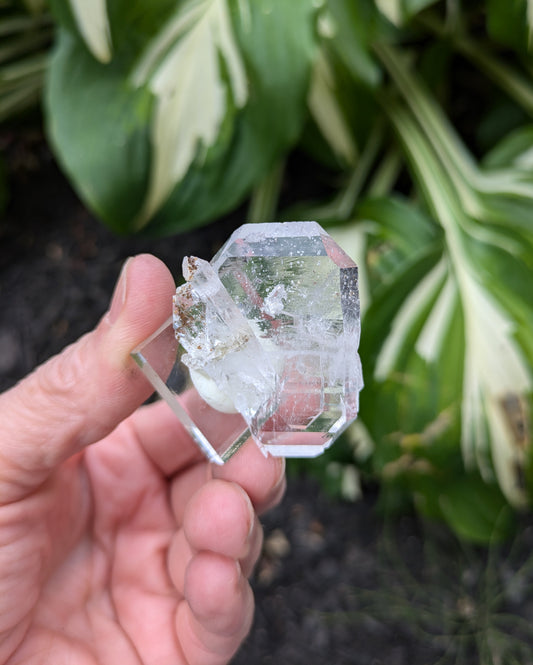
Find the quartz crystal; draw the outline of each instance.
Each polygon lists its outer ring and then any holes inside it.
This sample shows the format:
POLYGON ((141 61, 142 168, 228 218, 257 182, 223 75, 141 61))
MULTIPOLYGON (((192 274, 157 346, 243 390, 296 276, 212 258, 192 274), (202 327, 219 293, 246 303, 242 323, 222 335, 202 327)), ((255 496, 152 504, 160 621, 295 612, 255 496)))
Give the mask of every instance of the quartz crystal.
POLYGON ((185 257, 183 270, 186 283, 177 289, 173 302, 172 326, 168 323, 134 352, 134 356, 161 395, 166 399, 193 437, 213 461, 225 461, 251 435, 264 451, 275 455, 308 457, 320 454, 357 417, 359 394, 363 384, 358 348, 360 330, 357 266, 316 222, 288 222, 264 224, 245 224, 236 230, 210 263, 194 257, 185 257), (188 382, 196 386, 196 393, 182 392, 188 382), (194 401, 202 403, 202 413, 189 406, 194 401))

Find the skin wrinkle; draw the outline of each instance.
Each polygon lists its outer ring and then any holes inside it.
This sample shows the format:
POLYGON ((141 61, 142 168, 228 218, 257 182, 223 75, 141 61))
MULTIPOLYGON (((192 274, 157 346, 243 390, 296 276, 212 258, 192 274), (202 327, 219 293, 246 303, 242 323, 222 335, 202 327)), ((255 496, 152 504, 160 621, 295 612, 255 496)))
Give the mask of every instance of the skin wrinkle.
MULTIPOLYGON (((206 648, 202 639, 198 636, 196 623, 193 615, 187 603, 183 600, 179 605, 176 614, 176 623, 183 620, 187 621, 189 628, 189 634, 190 638, 194 637, 191 641, 194 653, 202 653, 207 662, 212 662, 213 654, 213 650, 206 648)), ((227 662, 226 649, 214 653, 219 657, 218 663, 222 664, 227 662)), ((194 665, 187 655, 191 648, 185 649, 182 644, 182 651, 188 665, 194 665)), ((195 665, 203 665, 204 661, 197 657, 194 664, 195 665)))
MULTIPOLYGON (((81 648, 86 639, 92 646, 91 650, 83 649, 87 655, 93 654, 95 663, 105 663, 98 648, 101 641, 101 631, 96 627, 104 622, 109 624, 115 638, 116 625, 120 623, 120 616, 115 606, 112 593, 106 591, 113 588, 110 561, 115 561, 115 539, 109 539, 105 544, 92 525, 92 537, 87 536, 80 542, 71 554, 68 567, 60 569, 57 575, 49 580, 46 592, 49 595, 55 593, 54 589, 66 586, 75 591, 73 581, 78 585, 82 583, 78 590, 72 610, 79 604, 83 609, 84 620, 80 621, 79 617, 71 612, 71 607, 65 606, 60 627, 55 630, 57 636, 61 635, 62 640, 67 634, 70 639, 77 641, 81 648), (81 580, 76 571, 86 569, 89 567, 86 576, 81 580), (94 638, 86 638, 87 632, 94 638), (71 616, 75 616, 73 624, 71 616)), ((131 649, 137 654, 138 663, 142 662, 133 642, 129 640, 131 649)), ((41 611, 39 620, 43 621, 48 618, 41 611)), ((55 651, 50 646, 50 654, 55 651)), ((55 616, 54 621, 59 617, 55 616)))
MULTIPOLYGON (((122 628, 122 635, 126 642, 127 646, 134 655, 139 664, 143 662, 139 651, 135 644, 134 638, 128 632, 122 624, 120 618, 120 614, 117 609, 117 605, 115 601, 112 583, 110 586, 111 592, 105 595, 110 611, 105 617, 109 619, 112 626, 120 625, 122 628)), ((101 631, 96 628, 96 618, 100 618, 102 614, 100 607, 98 612, 94 612, 89 613, 89 619, 92 631, 95 637, 93 644, 97 645, 95 651, 99 663, 102 662, 102 656, 104 655, 99 648, 101 640, 101 631)), ((113 575, 111 571, 110 578, 112 579, 113 575)))
MULTIPOLYGON (((41 540, 42 546, 37 551, 33 541, 29 548, 24 546, 22 540, 27 539, 34 541, 35 532, 29 533, 25 530, 20 534, 14 533, 11 538, 12 548, 19 548, 16 552, 16 559, 12 563, 12 575, 14 587, 11 591, 6 586, 6 578, 4 577, 1 584, 0 603, 2 598, 7 599, 12 598, 15 592, 20 592, 20 570, 24 571, 23 580, 34 577, 40 579, 42 585, 48 576, 52 565, 53 555, 53 545, 44 525, 40 525, 43 532, 41 540)), ((22 614, 12 616, 12 626, 3 626, 0 639, 2 662, 15 652, 22 642, 35 614, 35 608, 39 599, 41 586, 30 584, 23 596, 24 604, 16 604, 22 614)), ((15 513, 10 519, 16 523, 17 518, 16 513, 23 512, 28 509, 28 503, 35 500, 33 496, 23 502, 23 505, 17 504, 2 507, 2 524, 0 524, 0 533, 4 533, 6 528, 6 514, 15 513)), ((0 562, 0 569, 5 574, 9 564, 2 558, 0 562)), ((0 545, 0 553, 5 556, 7 547, 5 539, 0 545)), ((10 611, 7 606, 5 612, 10 611)))
POLYGON ((77 394, 83 387, 83 365, 88 343, 86 335, 80 342, 81 354, 71 346, 66 348, 65 355, 54 358, 32 374, 22 390, 15 392, 16 404, 10 404, 10 410, 14 409, 21 414, 17 419, 17 413, 13 413, 13 419, 23 423, 24 429, 31 427, 26 438, 32 441, 32 449, 23 449, 26 455, 20 458, 19 466, 32 473, 37 471, 31 462, 39 461, 39 473, 48 473, 63 459, 57 459, 57 451, 65 448, 56 442, 47 425, 49 421, 61 420, 62 425, 60 435, 60 439, 67 439, 74 443, 78 449, 82 446, 80 433, 87 414, 81 410, 77 394), (29 408, 32 412, 32 421, 28 426, 25 414, 29 408), (47 432, 48 436, 43 439, 40 435, 41 430, 47 432))
MULTIPOLYGON (((190 642, 187 648, 181 645, 186 657, 189 651, 197 652, 203 655, 204 661, 200 655, 194 661, 194 665, 204 665, 204 663, 215 664, 222 664, 227 662, 234 654, 237 648, 229 648, 235 641, 235 636, 216 636, 216 645, 213 645, 213 640, 209 639, 210 649, 205 648, 206 637, 206 633, 210 633, 213 638, 213 633, 199 623, 193 612, 187 603, 180 603, 177 614, 177 619, 185 620, 189 627, 188 635, 190 642), (216 656, 217 660, 212 659, 216 656)), ((252 613, 250 612, 247 617, 246 623, 240 626, 239 635, 243 638, 248 634, 251 624, 252 613)), ((193 663, 189 659, 187 663, 193 663)))
MULTIPOLYGON (((138 630, 129 625, 128 616, 130 609, 127 597, 133 586, 137 586, 139 569, 148 566, 154 571, 151 578, 159 581, 151 590, 146 588, 146 578, 141 591, 144 597, 151 592, 156 596, 166 595, 176 604, 178 600, 177 592, 172 590, 171 584, 166 565, 168 547, 175 524, 167 501, 166 510, 158 510, 160 521, 167 522, 167 533, 162 533, 160 524, 153 527, 152 522, 136 524, 139 515, 152 513, 151 504, 160 505, 161 486, 167 485, 152 461, 142 448, 131 423, 123 423, 120 427, 120 434, 124 444, 120 448, 121 455, 127 458, 135 455, 140 456, 147 467, 146 476, 151 475, 158 480, 147 485, 137 496, 135 502, 125 502, 121 497, 115 497, 118 503, 115 513, 116 527, 113 531, 112 550, 108 552, 108 558, 116 563, 109 572, 110 601, 117 620, 142 663, 141 652, 137 644, 138 630), (132 541, 146 541, 153 531, 152 544, 147 555, 148 559, 144 564, 144 553, 136 552, 134 564, 129 572, 124 567, 123 550, 132 552, 132 541)), ((107 471, 112 473, 102 488, 106 496, 95 496, 95 502, 110 501, 109 492, 105 491, 108 485, 114 485, 113 476, 116 470, 107 466, 107 471)), ((109 457, 99 460, 96 454, 90 467, 94 476, 100 468, 97 462, 110 461, 109 457)), ((110 527, 96 524, 94 528, 95 537, 99 540, 99 532, 110 527)), ((168 497, 168 488, 164 495, 168 497)), ((116 481, 122 476, 120 472, 116 481)), ((119 471, 125 467, 119 466, 119 471)))
POLYGON ((95 659, 94 652, 94 648, 89 648, 84 642, 68 636, 69 646, 73 647, 76 653, 75 658, 66 660, 62 659, 58 660, 56 654, 59 653, 59 648, 66 642, 65 633, 62 629, 52 630, 45 627, 41 627, 39 637, 42 645, 28 649, 19 655, 15 654, 13 658, 6 663, 6 665, 44 665, 42 664, 64 665, 104 665, 95 659), (53 656, 53 660, 49 659, 53 656))
MULTIPOLYGON (((64 516, 74 509, 72 505, 56 504, 51 511, 47 507, 47 497, 53 494, 57 479, 53 477, 46 482, 49 489, 48 494, 42 495, 43 487, 38 493, 34 492, 19 503, 10 504, 2 507, 0 528, 0 533, 4 533, 6 528, 6 522, 11 521, 15 525, 21 514, 30 513, 39 510, 43 513, 43 519, 29 532, 24 529, 20 534, 14 533, 12 537, 13 545, 19 548, 13 576, 17 576, 16 569, 24 570, 23 579, 34 578, 40 580, 40 585, 34 587, 36 593, 33 599, 30 587, 24 595, 25 604, 28 605, 30 614, 38 599, 40 586, 48 579, 51 570, 61 562, 74 547, 85 524, 85 518, 79 519, 87 509, 80 511, 76 508, 78 531, 67 530, 66 537, 61 535, 63 521, 71 523, 71 518, 65 520, 64 516), (22 542, 26 539, 31 539, 31 544, 29 550, 22 542), (40 538, 35 539, 35 529, 41 530, 42 534, 40 538), (27 551, 26 559, 21 553, 21 548, 27 551), (40 542, 41 546, 36 551, 35 542, 40 542), (34 561, 33 565, 28 565, 27 558, 34 561), (58 547, 60 540, 63 547, 58 547), (56 555, 61 550, 61 556, 56 555)), ((5 553, 7 544, 3 541, 0 552, 5 553)), ((4 589, 3 598, 9 598, 11 594, 4 589)), ((6 563, 0 565, 1 570, 6 571, 6 563)), ((71 466, 77 465, 79 461, 73 460, 71 466)))
POLYGON ((11 630, 6 633, 1 633, 0 644, 0 662, 4 662, 8 663, 10 658, 16 651, 25 638, 32 621, 32 612, 27 617, 11 630))
MULTIPOLYGON (((193 613, 197 619, 207 620, 209 624, 209 630, 221 636, 230 636, 236 633, 242 624, 238 617, 233 618, 228 627, 214 629, 212 625, 213 621, 219 618, 219 608, 218 597, 226 594, 230 597, 240 597, 237 592, 242 585, 243 580, 241 568, 239 562, 214 552, 201 552, 192 559, 187 568, 185 579, 185 592, 189 599, 189 604, 193 613), (207 565, 216 565, 219 569, 224 568, 224 578, 219 574, 216 587, 206 583, 205 576, 195 570, 207 561, 207 565), (191 580, 200 576, 200 584, 196 583, 194 591, 190 591, 191 580), (228 594, 228 590, 234 591, 228 594), (237 626, 233 627, 234 622, 237 626)), ((223 621, 227 622, 227 618, 223 616, 223 621)))
MULTIPOLYGON (((143 448, 135 429, 130 426, 129 428, 129 432, 133 439, 136 443, 141 452, 149 463, 154 467, 154 463, 143 448)), ((169 576, 169 573, 166 561, 169 549, 169 545, 168 543, 166 549, 167 553, 166 556, 161 559, 160 566, 165 569, 165 574, 169 576)), ((249 503, 249 499, 240 486, 235 486, 239 493, 245 497, 247 503, 249 503)), ((251 533, 256 518, 253 512, 251 519, 251 523, 249 531, 251 533)), ((180 600, 178 595, 176 592, 176 601, 180 600)), ((237 566, 240 573, 240 567, 238 563, 234 564, 237 566)), ((168 495, 170 498, 170 489, 168 495)), ((130 639, 134 640, 134 636, 130 639)))

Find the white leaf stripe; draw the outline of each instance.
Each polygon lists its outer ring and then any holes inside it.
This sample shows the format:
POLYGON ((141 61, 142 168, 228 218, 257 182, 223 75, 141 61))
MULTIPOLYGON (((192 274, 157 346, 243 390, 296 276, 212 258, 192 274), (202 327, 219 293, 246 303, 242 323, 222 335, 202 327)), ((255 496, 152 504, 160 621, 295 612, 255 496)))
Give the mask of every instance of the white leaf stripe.
POLYGON ((385 380, 393 372, 399 356, 405 346, 406 340, 412 328, 413 324, 442 287, 446 276, 447 269, 446 261, 443 257, 424 277, 417 286, 407 297, 391 323, 390 333, 385 340, 378 358, 374 372, 375 379, 379 381, 385 380))
POLYGON ((101 62, 106 63, 111 60, 111 37, 106 5, 106 0, 70 0, 71 9, 78 28, 87 46, 95 58, 101 62))
POLYGON ((204 14, 207 6, 212 0, 192 0, 178 10, 175 16, 168 20, 158 34, 151 39, 142 57, 132 72, 130 77, 134 86, 139 87, 147 83, 172 47, 183 35, 191 29, 204 14))
POLYGON ((150 183, 145 203, 137 221, 137 228, 141 228, 164 202, 178 182, 182 179, 201 150, 205 151, 216 142, 229 105, 228 88, 220 67, 220 57, 224 62, 235 106, 241 107, 246 103, 248 96, 247 77, 238 46, 235 42, 227 0, 204 0, 200 2, 187 3, 187 9, 182 8, 171 29, 167 29, 158 37, 134 73, 132 80, 138 85, 143 84, 148 75, 148 84, 156 98, 152 132, 152 163, 150 183), (164 53, 161 63, 156 66, 155 62, 164 53))
POLYGON ((446 336, 449 331, 450 324, 458 302, 457 286, 454 279, 449 275, 431 311, 415 345, 415 349, 420 356, 429 363, 437 361, 440 356, 446 336))
POLYGON ((527 0, 527 13, 526 11, 527 16, 528 38, 528 48, 530 51, 533 44, 533 0, 527 0))
POLYGON ((402 25, 403 17, 403 11, 402 7, 401 0, 376 0, 376 4, 381 13, 390 21, 394 24, 398 26, 402 25))
POLYGON ((348 164, 354 164, 357 156, 357 150, 350 130, 338 102, 335 89, 336 84, 333 72, 330 65, 323 52, 321 52, 315 62, 308 99, 309 108, 314 119, 321 132, 335 153, 348 164))
POLYGON ((475 275, 469 269, 468 262, 464 258, 458 274, 465 319, 465 363, 463 391, 462 426, 462 447, 465 463, 472 463, 474 458, 482 471, 489 445, 499 483, 509 500, 516 505, 522 504, 525 500, 522 488, 518 485, 516 473, 517 465, 523 463, 523 451, 517 443, 515 434, 502 406, 507 398, 530 394, 533 388, 533 381, 522 353, 514 336, 515 324, 499 303, 477 280, 475 275))

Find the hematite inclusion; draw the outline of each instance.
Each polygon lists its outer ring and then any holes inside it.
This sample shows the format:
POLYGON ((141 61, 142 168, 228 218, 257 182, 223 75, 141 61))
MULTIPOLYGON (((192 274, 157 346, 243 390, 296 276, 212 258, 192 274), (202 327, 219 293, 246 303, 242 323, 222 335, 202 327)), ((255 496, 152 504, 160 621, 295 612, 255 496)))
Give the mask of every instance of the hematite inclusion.
MULTIPOLYGON (((306 457, 320 455, 357 415, 360 390, 363 385, 361 366, 357 351, 360 333, 359 303, 356 265, 321 227, 313 221, 245 225, 236 230, 210 263, 194 257, 185 257, 184 265, 185 284, 177 289, 173 304, 173 326, 175 335, 185 353, 178 355, 203 399, 216 411, 241 414, 252 436, 264 451, 276 455, 306 457)), ((223 460, 228 456, 215 444, 223 460)), ((233 451, 232 447, 226 440, 222 447, 233 451)), ((197 417, 194 425, 202 426, 197 417)))

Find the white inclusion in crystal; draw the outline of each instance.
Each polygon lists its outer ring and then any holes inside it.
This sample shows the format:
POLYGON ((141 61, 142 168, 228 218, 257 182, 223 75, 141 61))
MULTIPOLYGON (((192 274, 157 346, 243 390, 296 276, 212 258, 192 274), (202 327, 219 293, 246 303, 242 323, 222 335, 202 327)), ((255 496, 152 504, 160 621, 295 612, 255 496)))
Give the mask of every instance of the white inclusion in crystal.
POLYGON ((200 395, 207 404, 219 412, 230 414, 238 412, 229 394, 226 393, 219 389, 214 380, 201 370, 190 368, 189 371, 192 382, 200 395))
POLYGON ((284 308, 284 302, 287 296, 285 288, 283 284, 278 284, 270 291, 264 300, 262 306, 262 310, 269 316, 275 317, 282 312, 284 308))

